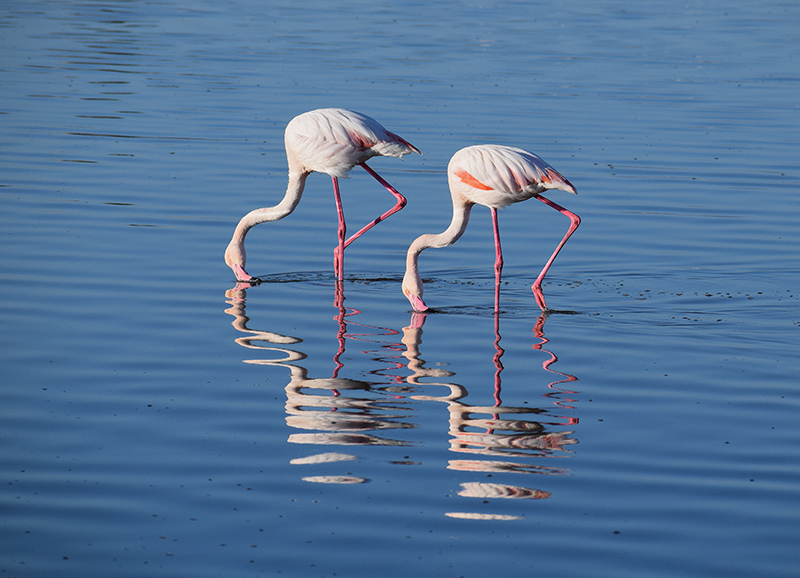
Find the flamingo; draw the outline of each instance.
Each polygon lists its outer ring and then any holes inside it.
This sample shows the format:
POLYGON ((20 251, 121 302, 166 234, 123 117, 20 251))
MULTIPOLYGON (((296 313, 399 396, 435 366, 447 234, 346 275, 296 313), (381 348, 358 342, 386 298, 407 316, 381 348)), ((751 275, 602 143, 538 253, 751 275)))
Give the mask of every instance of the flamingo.
POLYGON ((365 163, 374 156, 390 156, 399 157, 414 152, 421 154, 419 150, 401 137, 387 130, 375 120, 361 113, 335 108, 327 108, 310 111, 299 115, 290 121, 285 130, 285 144, 289 173, 288 187, 283 199, 277 206, 257 209, 246 214, 239 222, 225 251, 225 262, 234 271, 237 281, 256 284, 261 281, 246 272, 245 237, 251 228, 263 222, 280 220, 294 211, 301 198, 308 175, 314 171, 329 174, 332 179, 338 215, 338 246, 334 251, 334 266, 337 279, 342 280, 344 249, 365 232, 405 206, 406 199, 365 163), (346 227, 337 179, 345 177, 350 170, 357 165, 361 166, 388 190, 398 200, 394 206, 345 240, 346 227))
POLYGON ((453 244, 462 236, 468 224, 471 209, 475 203, 489 207, 492 217, 496 252, 495 271, 495 312, 499 312, 499 287, 503 261, 498 225, 497 209, 532 198, 536 198, 565 215, 571 220, 570 227, 533 284, 532 291, 542 311, 548 310, 541 289, 542 280, 561 249, 580 224, 578 216, 541 195, 547 189, 557 189, 576 194, 574 186, 551 166, 536 155, 518 148, 496 145, 475 145, 459 150, 451 159, 447 171, 453 206, 452 224, 441 234, 425 234, 413 241, 408 250, 402 289, 415 311, 423 312, 429 309, 422 299, 423 283, 418 270, 418 257, 425 248, 442 248, 453 244))

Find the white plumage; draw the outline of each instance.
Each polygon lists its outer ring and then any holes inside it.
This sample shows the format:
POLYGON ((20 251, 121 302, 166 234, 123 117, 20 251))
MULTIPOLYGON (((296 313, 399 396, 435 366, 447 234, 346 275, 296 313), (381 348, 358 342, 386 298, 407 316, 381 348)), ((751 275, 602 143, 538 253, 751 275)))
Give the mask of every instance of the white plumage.
POLYGON ((341 279, 343 275, 343 259, 345 247, 373 226, 405 206, 405 198, 364 163, 373 156, 388 156, 401 157, 412 152, 421 153, 418 149, 397 135, 388 131, 375 120, 365 115, 344 109, 329 108, 306 112, 294 118, 287 126, 285 133, 285 143, 289 174, 289 182, 283 199, 278 205, 254 210, 245 215, 238 224, 225 253, 225 261, 235 274, 237 281, 255 283, 260 282, 245 271, 246 256, 244 241, 249 230, 260 223, 282 219, 295 210, 303 193, 306 179, 311 172, 328 173, 332 178, 339 219, 339 244, 334 253, 334 264, 337 278, 341 279), (381 183, 397 200, 396 205, 372 221, 345 241, 346 229, 337 179, 345 177, 350 170, 357 165, 361 166, 381 183))
POLYGON ((550 165, 536 155, 520 148, 498 145, 477 145, 462 149, 454 154, 448 166, 448 178, 451 191, 461 195, 468 201, 490 207, 498 208, 526 200, 549 189, 559 189, 575 194, 575 188, 550 165))
POLYGON ((476 145, 462 149, 455 153, 448 165, 448 178, 453 206, 452 220, 448 228, 440 234, 428 234, 418 237, 410 246, 407 253, 406 268, 402 289, 415 311, 423 312, 429 309, 422 299, 423 283, 419 273, 418 262, 420 253, 427 248, 442 248, 453 244, 460 238, 466 229, 472 207, 477 204, 489 207, 492 215, 496 251, 495 272, 495 294, 494 309, 499 312, 499 287, 503 261, 498 226, 497 209, 535 197, 570 218, 571 226, 532 285, 532 290, 541 309, 546 311, 546 304, 541 289, 541 282, 558 253, 580 223, 580 217, 540 195, 547 189, 557 189, 576 194, 574 186, 550 165, 534 154, 518 148, 496 145, 476 145))
POLYGON ((415 147, 397 135, 388 131, 374 119, 360 113, 343 109, 330 108, 311 111, 297 116, 288 124, 285 133, 285 143, 287 151, 291 151, 300 165, 308 172, 320 172, 342 179, 351 169, 375 156, 391 156, 400 158, 405 155, 414 152, 420 153, 415 147))

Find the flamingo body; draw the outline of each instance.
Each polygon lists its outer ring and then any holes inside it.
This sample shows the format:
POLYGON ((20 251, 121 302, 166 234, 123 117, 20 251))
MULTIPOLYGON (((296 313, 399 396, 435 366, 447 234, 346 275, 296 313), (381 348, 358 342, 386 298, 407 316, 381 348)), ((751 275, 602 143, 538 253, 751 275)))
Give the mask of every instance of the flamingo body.
POLYGON ((459 196, 466 202, 483 205, 492 208, 500 208, 529 199, 549 189, 559 189, 575 194, 575 190, 571 183, 546 162, 536 155, 519 148, 497 145, 476 145, 462 149, 453 155, 448 166, 448 178, 452 197, 459 196))
POLYGON ((369 229, 404 206, 406 199, 364 163, 371 158, 377 156, 388 156, 401 157, 412 152, 421 153, 418 149, 399 136, 385 129, 380 123, 363 114, 343 109, 329 108, 310 111, 293 118, 285 129, 285 144, 289 174, 289 183, 283 199, 278 205, 251 211, 240 220, 225 253, 225 260, 236 276, 237 281, 259 282, 245 271, 246 255, 244 245, 245 237, 250 229, 260 223, 282 219, 295 210, 303 192, 307 176, 313 172, 326 173, 332 177, 339 218, 339 245, 335 251, 334 259, 337 277, 342 278, 344 248, 369 229), (352 168, 358 165, 362 166, 398 199, 394 207, 374 220, 348 239, 344 238, 346 230, 337 179, 345 177, 352 168))
POLYGON ((400 158, 405 155, 413 152, 420 153, 418 149, 397 135, 388 131, 375 120, 363 114, 343 109, 330 108, 316 110, 304 113, 291 120, 285 129, 285 143, 287 154, 293 156, 298 171, 325 173, 333 177, 342 178, 353 168, 376 156, 391 156, 400 158))
POLYGON ((459 150, 450 160, 447 172, 453 207, 453 217, 450 225, 443 233, 422 235, 415 240, 408 249, 403 291, 416 311, 426 311, 428 307, 422 299, 423 285, 418 268, 419 254, 426 248, 439 248, 451 245, 461 237, 466 229, 472 207, 477 204, 489 207, 492 213, 495 234, 496 256, 495 268, 496 276, 495 311, 499 308, 499 283, 503 262, 497 220, 497 209, 535 197, 569 217, 571 221, 570 228, 532 286, 535 296, 543 311, 546 307, 540 287, 545 274, 568 238, 580 224, 580 217, 540 195, 546 190, 557 189, 576 194, 574 186, 550 165, 536 155, 519 148, 497 145, 475 145, 459 150))

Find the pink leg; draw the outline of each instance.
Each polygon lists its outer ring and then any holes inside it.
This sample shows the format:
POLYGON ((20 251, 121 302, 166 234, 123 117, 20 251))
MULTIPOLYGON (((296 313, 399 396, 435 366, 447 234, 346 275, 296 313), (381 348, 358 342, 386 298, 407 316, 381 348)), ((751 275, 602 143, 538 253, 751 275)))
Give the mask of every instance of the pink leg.
POLYGON ((501 275, 503 267, 503 259, 499 233, 497 209, 493 208, 490 208, 493 225, 495 246, 496 250, 495 275, 495 294, 494 311, 499 313, 499 296, 501 275))
POLYGON ((334 250, 334 264, 335 274, 338 280, 343 280, 343 267, 344 249, 346 246, 345 240, 346 230, 346 226, 338 183, 337 177, 332 177, 334 193, 338 216, 338 245, 334 250))
POLYGON ((567 232, 547 262, 532 286, 532 290, 540 307, 544 311, 547 309, 541 289, 541 283, 546 274, 556 257, 567 241, 580 224, 580 217, 572 212, 538 194, 536 198, 565 215, 571 220, 571 224, 567 232))
POLYGON ((407 202, 406 198, 380 176, 365 163, 360 165, 392 194, 397 198, 397 203, 389 210, 375 219, 370 223, 351 236, 344 244, 345 248, 364 233, 376 225, 404 207, 407 202))

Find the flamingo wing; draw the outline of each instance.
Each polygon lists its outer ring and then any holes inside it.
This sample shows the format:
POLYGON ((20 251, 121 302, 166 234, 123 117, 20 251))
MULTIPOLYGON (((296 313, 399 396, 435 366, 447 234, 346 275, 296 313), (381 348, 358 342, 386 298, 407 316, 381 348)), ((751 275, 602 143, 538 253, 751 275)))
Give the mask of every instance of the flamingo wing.
POLYGON ((528 199, 548 189, 558 189, 573 193, 576 191, 570 182, 546 162, 536 155, 519 148, 496 145, 474 145, 458 151, 451 160, 448 170, 451 186, 455 186, 468 200, 488 206, 498 208, 528 199))
POLYGON ((307 170, 323 172, 336 177, 344 177, 349 170, 375 156, 390 156, 401 157, 406 154, 419 151, 402 138, 388 131, 374 119, 360 113, 343 109, 319 109, 302 114, 294 118, 287 127, 285 135, 286 146, 307 170))

